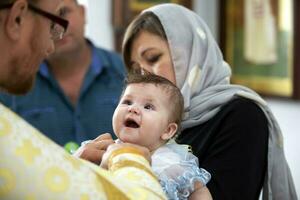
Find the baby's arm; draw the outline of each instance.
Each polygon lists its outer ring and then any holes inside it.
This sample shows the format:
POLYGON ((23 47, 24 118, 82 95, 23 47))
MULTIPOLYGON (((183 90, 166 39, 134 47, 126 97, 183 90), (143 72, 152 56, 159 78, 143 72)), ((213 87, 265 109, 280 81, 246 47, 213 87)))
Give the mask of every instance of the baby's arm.
MULTIPOLYGON (((188 199, 191 200, 212 200, 212 197, 207 187, 205 185, 203 188, 202 183, 200 187, 197 187, 196 185, 195 189, 189 197, 188 199)), ((199 182, 198 184, 200 184, 199 182)))
POLYGON ((204 169, 198 167, 198 162, 197 157, 192 154, 185 149, 181 149, 180 150, 181 146, 173 146, 169 145, 162 147, 158 150, 152 155, 152 167, 154 171, 158 177, 163 188, 167 195, 171 199, 188 199, 189 196, 197 198, 201 197, 205 200, 211 198, 210 194, 208 190, 205 186, 212 176, 204 169))

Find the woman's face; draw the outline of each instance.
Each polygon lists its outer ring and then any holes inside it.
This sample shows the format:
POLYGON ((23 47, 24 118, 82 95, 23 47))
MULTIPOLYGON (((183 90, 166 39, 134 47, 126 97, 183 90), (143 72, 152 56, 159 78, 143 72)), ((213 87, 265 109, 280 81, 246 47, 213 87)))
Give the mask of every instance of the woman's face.
POLYGON ((175 84, 176 84, 176 80, 174 70, 168 45, 167 41, 156 35, 145 31, 141 31, 138 35, 133 41, 130 54, 131 56, 130 60, 131 60, 129 67, 135 69, 141 69, 163 77, 166 78, 175 84))

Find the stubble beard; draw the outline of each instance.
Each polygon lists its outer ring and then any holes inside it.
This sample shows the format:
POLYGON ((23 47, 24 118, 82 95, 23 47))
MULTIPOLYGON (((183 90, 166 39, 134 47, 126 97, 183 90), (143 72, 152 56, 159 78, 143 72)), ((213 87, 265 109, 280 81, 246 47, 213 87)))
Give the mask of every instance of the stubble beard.
POLYGON ((14 65, 12 70, 11 70, 9 75, 7 77, 5 82, 1 84, 2 91, 3 90, 8 93, 18 95, 23 95, 29 92, 31 89, 35 81, 35 75, 28 75, 20 74, 20 72, 18 69, 21 67, 25 67, 25 66, 21 64, 22 65, 14 65))
POLYGON ((23 95, 29 92, 32 88, 34 84, 37 71, 39 67, 40 62, 40 56, 37 52, 39 46, 37 38, 34 39, 34 34, 32 34, 32 38, 28 41, 32 41, 33 42, 29 42, 29 47, 25 52, 24 54, 20 56, 16 56, 13 58, 9 67, 10 68, 6 78, 5 79, 1 85, 2 90, 3 90, 8 93, 18 95, 23 95))

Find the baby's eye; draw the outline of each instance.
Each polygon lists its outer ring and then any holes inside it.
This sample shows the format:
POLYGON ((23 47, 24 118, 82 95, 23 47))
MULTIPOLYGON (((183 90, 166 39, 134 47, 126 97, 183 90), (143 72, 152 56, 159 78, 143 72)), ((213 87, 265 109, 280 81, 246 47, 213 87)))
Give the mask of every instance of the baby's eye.
POLYGON ((150 104, 146 104, 144 107, 145 109, 150 110, 154 110, 155 109, 154 105, 150 104))
POLYGON ((121 104, 130 105, 133 103, 129 100, 123 100, 121 103, 121 104))

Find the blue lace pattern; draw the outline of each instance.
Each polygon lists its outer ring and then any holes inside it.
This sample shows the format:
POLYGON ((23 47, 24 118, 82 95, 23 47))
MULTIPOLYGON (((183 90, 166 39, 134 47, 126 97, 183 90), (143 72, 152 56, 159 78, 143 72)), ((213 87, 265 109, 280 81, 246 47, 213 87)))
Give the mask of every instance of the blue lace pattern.
POLYGON ((189 195, 194 191, 194 185, 196 181, 200 181, 203 185, 207 184, 211 177, 211 176, 207 171, 202 168, 199 169, 197 166, 197 169, 193 168, 195 169, 190 168, 191 171, 185 171, 182 176, 177 177, 174 179, 169 179, 168 177, 164 176, 163 175, 159 177, 159 180, 162 187, 168 198, 168 199, 173 200, 184 200, 188 199, 189 195))
POLYGON ((168 144, 164 147, 164 150, 157 153, 153 160, 153 164, 159 166, 152 166, 153 169, 158 178, 161 185, 169 200, 184 200, 188 199, 189 195, 194 191, 194 186, 197 181, 201 182, 204 186, 208 183, 211 178, 211 174, 204 169, 198 167, 198 160, 196 156, 189 152, 187 148, 183 147, 181 145, 172 143, 172 145, 168 144))

